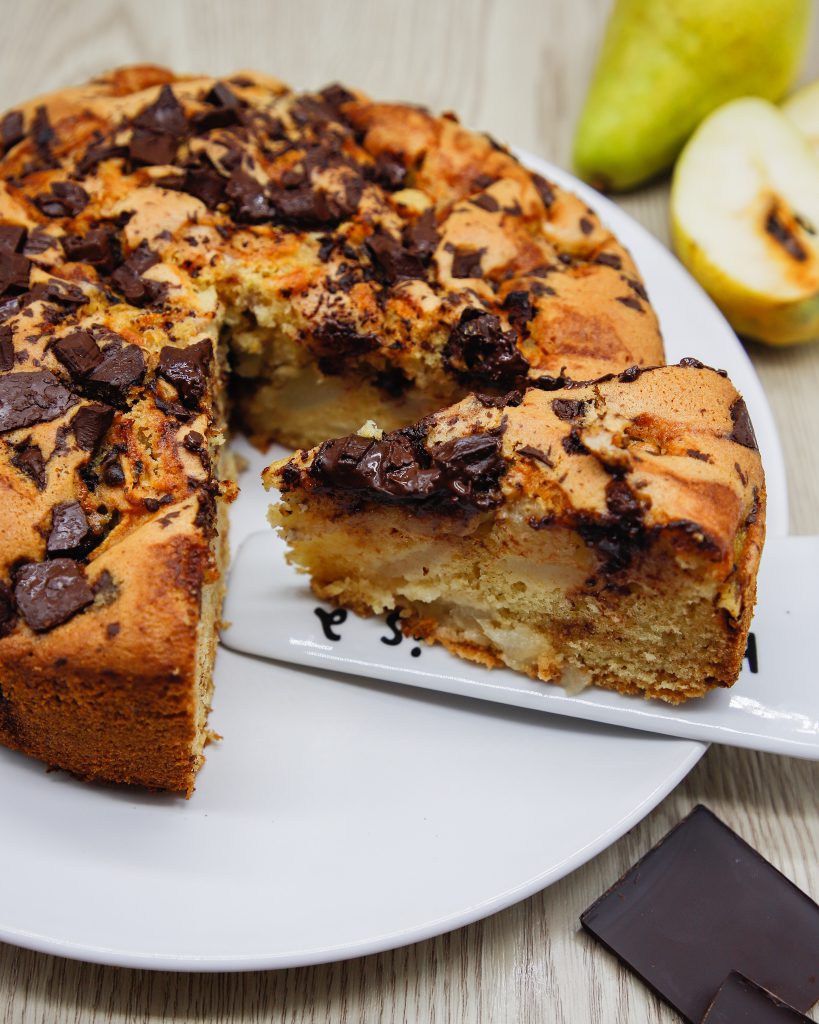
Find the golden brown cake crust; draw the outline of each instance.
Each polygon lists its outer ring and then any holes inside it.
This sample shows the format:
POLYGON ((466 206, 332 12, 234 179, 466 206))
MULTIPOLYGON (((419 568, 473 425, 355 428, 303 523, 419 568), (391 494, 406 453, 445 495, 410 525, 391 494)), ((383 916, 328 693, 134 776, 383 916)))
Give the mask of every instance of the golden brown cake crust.
POLYGON ((85 776, 190 792, 201 755, 214 638, 200 635, 218 617, 219 561, 225 546, 216 534, 214 500, 232 493, 216 480, 223 426, 226 345, 218 343, 224 328, 233 336, 236 371, 250 379, 240 410, 256 434, 302 443, 314 426, 271 418, 253 390, 290 353, 275 399, 306 366, 319 383, 340 380, 351 396, 364 382, 409 421, 412 395, 429 410, 458 399, 476 384, 497 395, 529 373, 591 375, 600 366, 645 365, 663 360, 657 322, 630 256, 580 200, 528 171, 492 140, 418 108, 378 103, 338 87, 300 97, 272 78, 245 71, 225 80, 176 76, 162 68, 142 64, 23 104, 0 120, 0 479, 4 512, 0 556, 0 742, 85 776))

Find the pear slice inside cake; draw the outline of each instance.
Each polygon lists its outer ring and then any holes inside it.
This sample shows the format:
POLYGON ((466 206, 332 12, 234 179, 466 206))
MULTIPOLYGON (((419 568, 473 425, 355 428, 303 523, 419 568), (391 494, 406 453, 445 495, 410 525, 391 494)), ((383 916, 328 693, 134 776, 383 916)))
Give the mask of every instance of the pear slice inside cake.
POLYGON ((383 434, 373 426, 277 462, 264 472, 265 484, 282 492, 269 517, 288 542, 290 560, 310 575, 316 595, 367 616, 400 607, 405 630, 490 667, 502 665, 574 689, 590 684, 676 703, 734 683, 741 667, 755 596, 756 573, 764 537, 765 491, 760 459, 745 403, 723 374, 686 359, 680 365, 637 370, 556 389, 554 378, 499 400, 476 395, 404 429, 383 434))

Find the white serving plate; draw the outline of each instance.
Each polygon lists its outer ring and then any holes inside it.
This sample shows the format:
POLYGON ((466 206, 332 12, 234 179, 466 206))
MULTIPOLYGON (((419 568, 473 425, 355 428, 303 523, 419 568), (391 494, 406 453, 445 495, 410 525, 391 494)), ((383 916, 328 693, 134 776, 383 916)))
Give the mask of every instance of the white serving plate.
MULTIPOLYGON (((706 749, 701 743, 618 729, 474 700, 265 662, 221 649, 216 663, 217 691, 211 724, 225 739, 210 750, 192 800, 80 784, 62 773, 46 773, 38 763, 0 748, 0 805, 3 809, 0 875, 5 881, 0 908, 0 939, 37 950, 115 965, 174 970, 222 971, 296 966, 368 954, 438 934, 495 912, 554 882, 602 850, 643 817, 684 777, 706 749)), ((768 475, 770 533, 785 534, 788 526, 783 460, 770 411, 749 360, 722 316, 666 249, 618 208, 551 164, 523 155, 529 166, 580 193, 633 252, 661 320, 670 362, 688 354, 727 369, 750 408, 768 475)), ((234 550, 247 535, 263 529, 267 501, 257 478, 264 459, 240 445, 251 461, 231 520, 234 550)))
POLYGON ((558 685, 548 685, 507 669, 490 670, 458 658, 442 648, 404 638, 394 616, 365 619, 315 600, 306 577, 285 564, 286 543, 270 529, 250 535, 241 545, 232 568, 226 604, 223 643, 232 650, 277 661, 504 704, 614 726, 819 760, 819 697, 812 640, 819 614, 819 537, 769 537, 757 581, 760 594, 739 679, 732 689, 715 689, 705 697, 678 707, 590 687, 573 695, 558 685))

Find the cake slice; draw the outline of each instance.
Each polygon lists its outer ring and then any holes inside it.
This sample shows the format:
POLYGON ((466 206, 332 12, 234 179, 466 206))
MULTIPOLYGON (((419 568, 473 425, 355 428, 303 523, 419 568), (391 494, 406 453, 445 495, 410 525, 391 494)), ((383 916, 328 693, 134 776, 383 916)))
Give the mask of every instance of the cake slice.
POLYGON ((574 690, 589 684, 676 703, 734 683, 740 668, 755 598, 755 578, 764 537, 765 489, 760 459, 745 404, 725 375, 688 359, 679 365, 628 371, 582 384, 543 379, 525 392, 496 399, 475 395, 406 429, 383 434, 373 426, 271 465, 264 473, 265 484, 282 492, 269 517, 289 543, 291 561, 310 574, 316 595, 367 616, 400 607, 405 631, 490 667, 503 665, 574 690))

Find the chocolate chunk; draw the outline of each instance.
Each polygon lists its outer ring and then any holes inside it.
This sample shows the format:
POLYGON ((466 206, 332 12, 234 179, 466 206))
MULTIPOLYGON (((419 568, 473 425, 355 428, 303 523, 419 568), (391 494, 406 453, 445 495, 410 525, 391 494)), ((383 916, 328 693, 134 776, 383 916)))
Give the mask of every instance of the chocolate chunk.
POLYGON ((504 331, 498 317, 479 308, 471 307, 463 311, 458 323, 452 330, 443 352, 444 363, 449 370, 469 380, 480 382, 481 386, 491 385, 507 389, 514 387, 516 382, 528 374, 529 364, 517 346, 517 337, 514 331, 504 331))
POLYGON ((810 1019, 750 980, 738 972, 732 971, 720 987, 702 1020, 702 1024, 801 1024, 811 1024, 810 1019))
POLYGON ((348 90, 338 83, 333 83, 320 90, 319 94, 326 103, 335 110, 346 103, 355 101, 355 96, 348 90))
POLYGON ((538 174, 532 174, 531 177, 534 185, 542 201, 544 206, 547 210, 551 207, 555 200, 555 193, 553 185, 551 184, 538 174))
POLYGON ((374 169, 374 178, 381 186, 390 191, 394 191, 403 188, 406 182, 407 170, 400 156, 388 151, 382 151, 376 157, 374 169))
POLYGON ((103 228, 95 228, 88 231, 85 235, 71 234, 65 236, 60 240, 68 262, 80 262, 88 264, 94 267, 103 274, 109 274, 113 271, 117 261, 118 251, 118 245, 115 234, 110 230, 103 228))
MULTIPOLYGON (((0 638, 6 636, 13 630, 16 623, 16 608, 13 595, 11 590, 4 582, 0 581, 0 638)), ((0 718, 4 709, 4 700, 1 688, 0 691, 0 718)))
POLYGON ((103 482, 112 487, 118 487, 123 485, 126 479, 124 471, 121 464, 118 450, 113 450, 105 456, 100 465, 100 471, 103 482))
POLYGON ((160 261, 158 256, 144 240, 130 255, 121 266, 116 269, 111 276, 111 281, 130 304, 140 306, 159 301, 165 295, 166 287, 163 283, 150 280, 143 277, 144 272, 160 261))
POLYGON ((55 162, 51 148, 51 144, 56 136, 51 125, 46 107, 41 105, 36 108, 30 129, 29 135, 33 142, 42 163, 47 166, 53 166, 55 162))
POLYGON ((177 181, 164 183, 167 187, 182 191, 194 196, 204 202, 208 208, 213 209, 226 200, 227 179, 211 166, 202 162, 195 162, 186 167, 184 176, 177 181))
POLYGON ((500 208, 499 204, 494 197, 486 193, 483 193, 470 199, 469 202, 478 207, 488 212, 497 212, 500 208))
POLYGON ((158 374, 175 387, 182 402, 189 408, 193 409, 197 408, 206 390, 212 357, 212 345, 207 339, 183 348, 164 346, 160 353, 158 374))
POLYGON ((620 270, 622 266, 622 261, 620 256, 614 253, 600 252, 591 261, 597 264, 604 265, 615 269, 620 270))
POLYGON ((727 974, 735 969, 803 1012, 819 998, 819 907, 703 806, 699 806, 582 915, 581 924, 689 1021, 699 1022, 727 974))
POLYGON ((12 252, 19 252, 25 243, 27 232, 25 228, 21 226, 12 224, 0 224, 0 249, 5 249, 12 252))
POLYGON ((93 602, 93 593, 86 579, 84 571, 75 561, 65 558, 58 558, 46 562, 26 564, 16 572, 14 595, 20 612, 28 625, 36 632, 47 631, 65 622, 93 602))
POLYGON ((178 140, 169 133, 156 133, 135 127, 129 146, 129 155, 133 161, 141 164, 154 165, 165 165, 174 163, 178 148, 178 140))
POLYGON ((204 133, 219 128, 229 127, 241 123, 241 111, 243 104, 227 84, 218 81, 203 99, 215 109, 206 110, 195 114, 191 119, 192 127, 196 133, 204 133))
POLYGON ((415 223, 404 229, 404 240, 405 246, 410 253, 418 258, 425 265, 430 261, 440 241, 440 236, 437 230, 437 225, 434 208, 430 207, 422 213, 415 223))
POLYGON ((558 418, 563 421, 571 421, 581 418, 585 414, 587 407, 587 403, 579 400, 555 399, 551 402, 552 410, 558 418))
POLYGON ((76 166, 76 174, 82 177, 96 171, 100 163, 110 159, 126 157, 129 150, 127 146, 117 145, 100 142, 95 142, 90 145, 76 166))
POLYGON ((0 148, 3 155, 24 138, 23 116, 21 111, 10 111, 4 116, 0 122, 0 148))
POLYGON ((242 106, 242 102, 226 83, 222 82, 217 82, 207 94, 205 97, 205 101, 215 106, 232 109, 237 109, 242 106))
POLYGON ((76 403, 76 399, 49 370, 11 373, 0 378, 0 433, 56 419, 76 403))
POLYGON ((420 258, 404 248, 399 240, 383 231, 378 231, 366 239, 365 244, 381 279, 390 285, 402 280, 425 277, 424 264, 420 258))
POLYGON ((550 457, 543 450, 536 447, 527 445, 517 449, 517 453, 526 456, 542 463, 550 468, 554 468, 554 463, 550 457))
MULTIPOLYGON (((586 455, 590 454, 588 450, 580 438, 579 432, 573 428, 570 433, 562 439, 561 444, 565 452, 570 455, 586 455)), ((593 544, 593 541, 588 542, 593 544)))
POLYGON ((507 313, 510 324, 523 336, 527 336, 529 332, 528 323, 537 315, 529 296, 529 292, 520 290, 509 292, 503 302, 503 308, 507 313))
POLYGON ((42 228, 39 227, 32 230, 26 240, 22 251, 23 255, 31 259, 41 255, 51 249, 56 247, 58 243, 57 239, 42 228))
POLYGON ((164 84, 156 101, 141 111, 133 120, 133 133, 129 148, 129 156, 136 162, 153 165, 170 164, 174 161, 180 140, 187 133, 187 120, 182 107, 176 98, 170 86, 164 84))
POLYGON ((18 294, 25 291, 28 287, 31 264, 28 258, 6 248, 0 248, 0 295, 11 294, 18 294))
POLYGON ((344 372, 350 361, 378 347, 378 340, 372 335, 359 333, 354 325, 342 320, 331 319, 315 325, 312 348, 318 359, 319 370, 326 375, 336 375, 344 372))
POLYGON ((87 205, 89 201, 88 193, 80 186, 70 181, 56 181, 51 184, 50 192, 38 195, 34 198, 34 202, 44 215, 51 217, 73 217, 78 215, 87 205))
POLYGON ((453 256, 451 273, 452 277, 457 279, 482 277, 482 271, 481 261, 486 249, 482 248, 477 250, 470 250, 456 249, 453 256))
POLYGON ((137 346, 129 344, 123 345, 115 343, 106 347, 102 353, 103 359, 85 379, 85 389, 91 394, 112 405, 122 404, 126 399, 128 391, 143 380, 146 368, 143 353, 137 346))
POLYGON ((500 454, 500 431, 494 431, 455 439, 427 450, 414 427, 388 433, 379 442, 355 435, 323 443, 308 472, 320 487, 336 492, 341 491, 382 503, 407 503, 428 505, 443 509, 486 509, 501 503, 499 481, 506 465, 500 454))
POLYGON ((585 235, 592 233, 594 227, 592 221, 585 217, 581 217, 579 221, 579 225, 581 232, 585 235))
POLYGON ((199 432, 191 429, 185 436, 183 440, 183 444, 185 448, 193 453, 200 453, 204 451, 204 447, 205 437, 199 432))
POLYGON ((14 366, 15 360, 15 353, 13 343, 13 332, 9 325, 5 324, 0 327, 0 372, 5 372, 9 370, 14 366))
POLYGON ((15 446, 15 453, 10 460, 12 464, 32 480, 39 490, 44 490, 46 483, 46 468, 42 450, 27 440, 15 446))
MULTIPOLYGON (((600 571, 605 574, 616 574, 628 568, 635 554, 647 547, 649 536, 644 526, 644 513, 643 506, 633 493, 626 481, 615 477, 609 481, 606 487, 607 515, 596 517, 583 513, 578 516, 577 529, 586 544, 596 550, 601 560, 600 571)), ((585 455, 588 451, 581 443, 575 430, 569 436, 582 450, 585 455)), ((564 440, 564 448, 568 453, 572 453, 564 440)))
POLYGON ((94 403, 80 408, 71 421, 71 428, 74 433, 77 444, 82 450, 92 453, 96 451, 114 419, 114 409, 106 405, 94 403))
POLYGON ((615 299, 622 304, 641 313, 645 312, 644 308, 639 299, 633 296, 625 296, 621 297, 619 296, 615 299))
POLYGON ((648 294, 642 283, 638 280, 627 275, 622 275, 622 278, 635 293, 639 297, 648 303, 648 294))
POLYGON ((404 395, 412 383, 400 367, 395 366, 376 372, 372 379, 374 385, 378 388, 394 398, 399 398, 404 395))
POLYGON ((82 379, 92 372, 103 360, 103 355, 95 339, 87 331, 76 331, 63 338, 59 339, 53 344, 52 349, 56 357, 66 368, 74 379, 82 379))
POLYGON ((343 194, 331 194, 308 183, 293 189, 275 189, 270 191, 269 197, 278 219, 295 227, 321 229, 337 225, 356 211, 361 194, 362 182, 359 175, 353 178, 346 176, 343 194))
POLYGON ((226 185, 226 194, 231 203, 231 207, 234 219, 240 223, 260 223, 272 220, 276 216, 276 211, 268 198, 262 185, 254 178, 241 168, 237 168, 232 174, 226 185))
POLYGON ((758 451, 758 445, 746 404, 742 398, 738 397, 731 406, 730 411, 733 427, 728 439, 753 450, 758 451))
POLYGON ((92 538, 89 524, 82 506, 76 500, 56 505, 52 512, 52 526, 47 541, 46 551, 49 557, 63 556, 76 558, 81 557, 86 553, 88 543, 92 538))
POLYGON ((34 284, 30 289, 26 300, 26 304, 38 301, 55 304, 67 307, 79 307, 89 302, 88 298, 80 287, 69 282, 54 278, 50 278, 47 282, 34 284))

